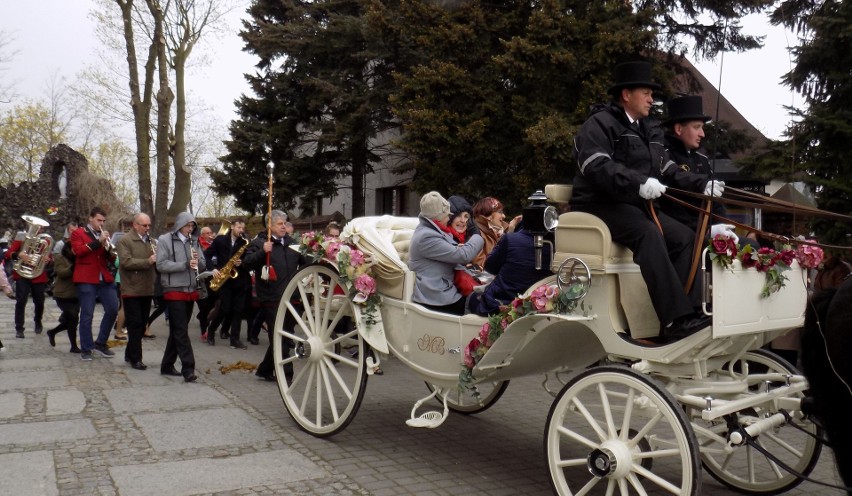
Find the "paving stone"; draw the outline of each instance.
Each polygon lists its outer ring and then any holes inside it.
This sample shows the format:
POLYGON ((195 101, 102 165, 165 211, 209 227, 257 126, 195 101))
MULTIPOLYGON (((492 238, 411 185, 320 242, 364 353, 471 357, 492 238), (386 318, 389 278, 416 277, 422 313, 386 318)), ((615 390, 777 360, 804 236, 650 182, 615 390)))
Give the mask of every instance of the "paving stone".
POLYGON ((25 397, 23 393, 19 392, 7 392, 5 393, 0 393, 0 418, 9 418, 19 416, 25 414, 25 397))
POLYGON ((16 423, 0 425, 0 445, 30 445, 70 440, 83 439, 96 436, 97 432, 90 419, 79 419, 77 420, 69 420, 38 422, 16 423))
POLYGON ((57 390, 57 391, 47 391, 47 400, 46 415, 53 416, 57 415, 76 414, 82 412, 86 406, 86 399, 83 393, 78 390, 57 390))
POLYGON ((53 496, 59 494, 55 473, 53 457, 51 451, 33 451, 32 452, 5 454, 0 455, 0 490, 4 495, 25 496, 53 496))
POLYGON ((68 385, 68 378, 64 370, 45 370, 43 371, 26 371, 22 372, 14 371, 5 371, 0 374, 0 391, 4 390, 23 389, 64 387, 68 385))
POLYGON ((154 494, 167 494, 175 496, 190 495, 208 492, 218 492, 250 487, 324 477, 328 474, 304 456, 292 450, 259 453, 223 458, 176 461, 127 466, 119 466, 111 467, 109 472, 122 496, 142 496, 154 494))
POLYGON ((212 388, 198 384, 189 386, 183 383, 175 384, 167 380, 168 385, 158 386, 139 386, 108 390, 104 393, 112 407, 117 413, 131 412, 160 411, 179 410, 191 407, 195 408, 230 404, 230 400, 212 388))
MULTIPOLYGON (((34 358, 16 359, 8 359, 0 360, 0 372, 11 370, 17 371, 28 370, 36 370, 40 369, 47 370, 61 368, 62 364, 61 360, 57 358, 34 358)), ((3 339, 4 345, 8 342, 4 335, 3 339)))
POLYGON ((223 408, 219 409, 201 409, 184 412, 133 415, 133 417, 144 435, 156 451, 165 451, 231 445, 253 444, 274 439, 276 435, 242 410, 235 408, 223 408))

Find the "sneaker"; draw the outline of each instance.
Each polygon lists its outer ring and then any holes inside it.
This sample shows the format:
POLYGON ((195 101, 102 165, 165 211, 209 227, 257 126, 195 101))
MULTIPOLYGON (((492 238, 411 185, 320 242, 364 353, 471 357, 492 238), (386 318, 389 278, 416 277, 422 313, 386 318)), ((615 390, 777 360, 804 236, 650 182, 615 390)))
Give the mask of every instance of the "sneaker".
POLYGON ((70 353, 75 354, 80 354, 81 352, 80 348, 73 344, 69 351, 70 353))
POLYGON ((14 337, 22 339, 24 338, 24 332, 21 330, 17 331, 16 332, 16 336, 14 337))
POLYGON ((110 350, 108 346, 95 344, 94 351, 101 355, 103 357, 107 358, 111 358, 116 354, 110 350))
POLYGON ((248 347, 240 341, 238 340, 239 341, 231 342, 230 344, 230 348, 235 349, 240 349, 244 350, 248 347))
POLYGON ((38 323, 37 325, 36 323, 34 330, 35 334, 40 334, 43 332, 43 328, 42 324, 38 323))
POLYGON ((115 332, 115 339, 118 340, 127 340, 127 334, 128 336, 126 329, 123 329, 123 330, 115 332))
POLYGON ((80 359, 84 361, 92 361, 92 355, 91 351, 82 351, 80 354, 80 359))

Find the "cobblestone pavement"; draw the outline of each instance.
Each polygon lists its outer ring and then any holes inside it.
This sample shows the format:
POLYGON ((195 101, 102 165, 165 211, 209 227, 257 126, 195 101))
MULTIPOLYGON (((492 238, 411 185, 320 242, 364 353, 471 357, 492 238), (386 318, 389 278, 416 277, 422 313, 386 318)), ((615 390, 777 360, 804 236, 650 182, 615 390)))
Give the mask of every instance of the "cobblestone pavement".
MULTIPOLYGON (((423 381, 393 358, 383 360, 384 376, 370 376, 361 410, 346 430, 329 439, 314 438, 298 429, 284 407, 275 383, 262 382, 245 369, 222 374, 218 368, 241 361, 256 364, 261 360, 267 340, 244 351, 231 349, 222 342, 212 348, 198 339, 197 321, 190 325, 200 382, 192 384, 158 374, 167 328, 161 316, 152 329, 157 338, 143 342, 146 371, 132 370, 123 360, 123 350, 116 347, 116 358, 83 362, 68 350, 67 337, 58 335, 56 350, 50 347, 46 336, 32 333, 32 304, 28 305, 25 339, 14 338, 13 301, 0 297, 0 336, 7 349, 0 357, 0 495, 193 495, 198 494, 259 495, 538 495, 551 494, 542 442, 551 396, 540 387, 540 377, 514 379, 503 398, 489 410, 473 416, 452 415, 439 429, 413 429, 404 425, 413 403, 428 392, 423 381)), ((826 451, 813 475, 818 480, 836 481, 833 457, 826 451)), ((805 482, 787 495, 837 495, 843 492, 805 482)), ((734 495, 704 473, 704 495, 734 495)), ((53 301, 46 301, 45 329, 54 325, 59 314, 53 301)))

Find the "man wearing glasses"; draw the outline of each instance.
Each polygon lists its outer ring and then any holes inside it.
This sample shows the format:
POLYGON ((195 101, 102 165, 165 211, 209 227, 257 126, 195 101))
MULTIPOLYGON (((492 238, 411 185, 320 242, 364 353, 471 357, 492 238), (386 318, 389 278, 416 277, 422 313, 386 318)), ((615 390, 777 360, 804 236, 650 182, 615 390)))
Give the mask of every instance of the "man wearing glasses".
POLYGON ((156 254, 155 246, 149 236, 151 223, 149 215, 138 213, 134 217, 132 231, 119 240, 116 247, 119 259, 119 271, 121 279, 121 296, 124 306, 126 324, 128 332, 128 341, 125 350, 125 360, 135 370, 144 370, 148 368, 142 361, 142 348, 141 344, 151 306, 151 299, 154 294, 156 254))

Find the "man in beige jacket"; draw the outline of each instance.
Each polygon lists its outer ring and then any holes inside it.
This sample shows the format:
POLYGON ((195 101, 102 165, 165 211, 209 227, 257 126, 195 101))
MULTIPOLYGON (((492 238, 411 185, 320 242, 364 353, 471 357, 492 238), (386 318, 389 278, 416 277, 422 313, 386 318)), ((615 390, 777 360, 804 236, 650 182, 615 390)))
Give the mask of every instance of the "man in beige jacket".
POLYGON ((116 247, 118 254, 121 285, 121 296, 124 307, 128 339, 125 351, 125 361, 130 363, 131 367, 138 370, 144 370, 148 367, 142 362, 142 348, 141 343, 150 310, 156 275, 156 253, 155 246, 148 234, 151 224, 150 217, 143 213, 138 213, 134 216, 132 229, 117 242, 116 247))

